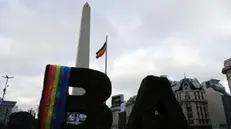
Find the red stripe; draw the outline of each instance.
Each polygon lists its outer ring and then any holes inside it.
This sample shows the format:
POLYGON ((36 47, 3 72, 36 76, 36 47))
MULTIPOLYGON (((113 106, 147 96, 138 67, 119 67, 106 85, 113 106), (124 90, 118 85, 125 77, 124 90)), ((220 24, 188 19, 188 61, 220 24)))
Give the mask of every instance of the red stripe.
POLYGON ((50 64, 49 69, 47 76, 47 80, 45 84, 44 95, 42 99, 43 99, 42 108, 42 124, 41 122, 42 129, 45 129, 45 125, 47 116, 46 116, 48 111, 48 109, 47 111, 50 101, 49 103, 50 99, 50 92, 52 88, 52 86, 54 79, 56 66, 55 65, 51 65, 50 64))
MULTIPOLYGON (((44 117, 44 113, 45 109, 44 110, 45 104, 44 97, 45 97, 47 93, 46 94, 49 85, 46 84, 50 84, 50 79, 51 81, 50 76, 47 76, 46 82, 43 84, 45 85, 43 91, 44 92, 42 98, 42 102, 40 106, 41 106, 40 109, 41 117, 40 115, 41 119, 40 117, 40 123, 41 127, 43 128, 45 127, 42 127, 44 124, 43 124, 45 120, 44 119, 45 115, 44 117)), ((51 66, 51 65, 48 66, 48 70, 47 74, 48 74, 52 71, 51 66)))

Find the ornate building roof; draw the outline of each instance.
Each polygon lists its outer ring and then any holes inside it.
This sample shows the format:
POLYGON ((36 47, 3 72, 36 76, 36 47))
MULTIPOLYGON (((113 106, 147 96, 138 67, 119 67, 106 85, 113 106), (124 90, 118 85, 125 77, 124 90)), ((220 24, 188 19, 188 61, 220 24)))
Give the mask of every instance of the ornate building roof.
POLYGON ((185 78, 183 79, 182 79, 179 81, 173 81, 172 84, 171 82, 172 88, 174 92, 183 90, 186 86, 190 86, 188 87, 193 90, 200 89, 202 89, 202 86, 196 78, 195 79, 185 78))

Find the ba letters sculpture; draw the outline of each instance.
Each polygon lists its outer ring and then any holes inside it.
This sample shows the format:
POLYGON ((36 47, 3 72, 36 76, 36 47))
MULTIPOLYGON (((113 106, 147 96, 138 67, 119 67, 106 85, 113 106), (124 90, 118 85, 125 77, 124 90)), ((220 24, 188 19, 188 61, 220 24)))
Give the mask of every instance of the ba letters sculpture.
MULTIPOLYGON (((42 95, 40 102, 38 118, 39 120, 39 129, 102 129, 111 129, 112 121, 112 114, 109 108, 104 103, 111 95, 111 82, 107 75, 101 72, 95 70, 83 68, 78 68, 54 65, 47 65, 45 72, 44 83, 42 95), (67 112, 76 112, 86 114, 86 119, 82 124, 76 125, 66 123, 67 118, 67 112), (85 94, 81 96, 73 96, 68 94, 68 87, 79 87, 85 89, 85 94)), ((174 96, 169 82, 166 78, 150 76, 146 76, 143 80, 138 92, 136 101, 126 127, 128 129, 187 129, 188 125, 180 107, 174 96), (156 110, 160 114, 154 115, 156 110)))

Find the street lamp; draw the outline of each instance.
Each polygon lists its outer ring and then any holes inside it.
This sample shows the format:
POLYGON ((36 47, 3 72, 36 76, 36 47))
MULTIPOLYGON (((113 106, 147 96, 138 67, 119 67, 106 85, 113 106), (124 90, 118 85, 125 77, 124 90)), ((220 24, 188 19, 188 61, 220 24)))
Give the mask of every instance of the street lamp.
MULTIPOLYGON (((6 88, 9 87, 8 82, 8 80, 14 78, 13 76, 11 77, 7 75, 5 76, 1 76, 6 79, 5 85, 3 90, 3 94, 0 102, 1 105, 4 100, 4 97, 6 93, 6 88)), ((6 111, 5 112, 3 124, 5 124, 6 119, 8 114, 8 109, 9 111, 8 107, 6 107, 6 111)))
POLYGON ((5 85, 3 91, 2 99, 1 99, 3 102, 4 98, 4 97, 6 93, 6 88, 9 87, 8 82, 8 80, 14 78, 12 75, 11 77, 7 75, 5 76, 1 76, 6 79, 5 85))

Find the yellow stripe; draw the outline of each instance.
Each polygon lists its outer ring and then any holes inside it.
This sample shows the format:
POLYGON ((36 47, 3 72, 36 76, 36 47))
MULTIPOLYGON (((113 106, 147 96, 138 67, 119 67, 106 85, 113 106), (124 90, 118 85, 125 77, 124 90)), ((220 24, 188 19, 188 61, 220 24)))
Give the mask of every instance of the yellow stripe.
POLYGON ((51 119, 52 115, 53 109, 56 93, 57 88, 59 79, 60 69, 61 66, 56 66, 55 75, 55 77, 53 81, 54 81, 52 88, 50 102, 48 113, 47 116, 48 114, 47 120, 46 129, 50 129, 51 120, 53 119, 51 119))

